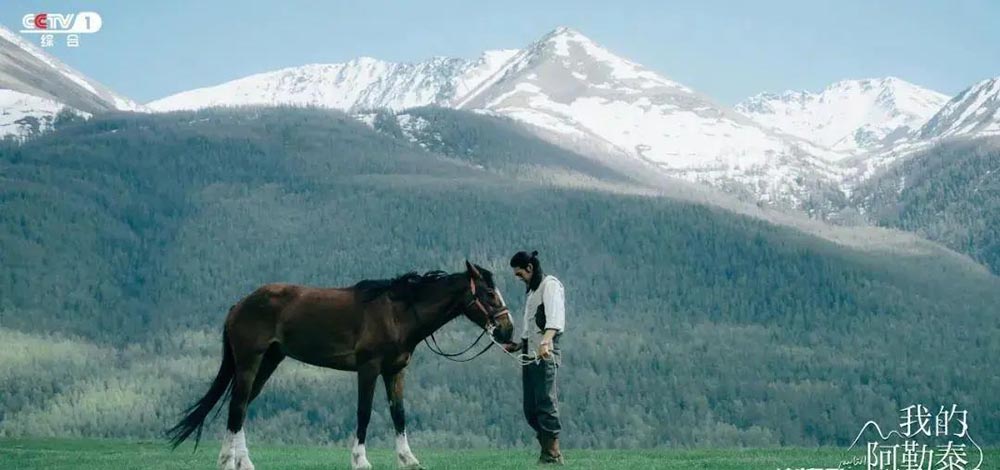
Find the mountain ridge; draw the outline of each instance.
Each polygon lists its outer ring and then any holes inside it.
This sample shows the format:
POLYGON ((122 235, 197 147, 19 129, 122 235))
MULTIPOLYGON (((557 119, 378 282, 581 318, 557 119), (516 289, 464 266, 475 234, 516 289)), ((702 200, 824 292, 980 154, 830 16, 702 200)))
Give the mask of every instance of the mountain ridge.
POLYGON ((806 139, 835 151, 844 152, 844 156, 872 150, 889 145, 908 137, 917 130, 939 110, 950 97, 891 76, 877 79, 842 80, 829 85, 818 93, 788 90, 782 93, 759 93, 737 104, 735 110, 766 125, 806 139))
POLYGON ((618 56, 572 28, 558 27, 523 49, 486 52, 476 61, 437 58, 414 64, 394 64, 378 61, 330 64, 324 79, 306 66, 265 73, 163 98, 148 104, 153 110, 188 109, 217 105, 274 104, 312 104, 346 111, 382 107, 396 110, 427 105, 469 109, 513 118, 536 130, 547 139, 577 151, 588 147, 590 156, 600 160, 631 159, 619 165, 700 183, 737 186, 761 199, 777 203, 801 204, 813 187, 835 177, 837 169, 828 165, 822 151, 805 142, 779 135, 682 84, 618 56), (386 83, 402 84, 391 97, 381 92, 386 83), (368 69, 367 81, 352 79, 368 69), (381 99, 364 99, 375 94, 381 99), (291 73, 296 80, 284 78, 291 73))
MULTIPOLYGON (((270 105, 318 106, 341 110, 361 116, 375 109, 402 110, 425 106, 450 107, 514 119, 544 139, 631 176, 665 186, 679 180, 706 185, 754 202, 803 211, 813 217, 826 218, 843 210, 854 188, 890 165, 942 138, 963 138, 1000 131, 1000 114, 996 113, 998 82, 987 80, 963 92, 968 103, 944 104, 934 115, 928 115, 945 96, 895 77, 837 81, 820 92, 761 93, 730 109, 683 84, 619 56, 573 28, 559 26, 522 49, 489 49, 471 60, 438 56, 416 63, 395 63, 364 56, 334 64, 311 64, 263 72, 213 86, 189 90, 127 109, 156 112, 217 106, 270 105), (991 110, 968 112, 969 107, 992 106, 991 110), (781 123, 782 112, 794 118, 781 123)), ((20 105, 0 121, 0 130, 19 133, 51 127, 60 104, 10 96, 6 101, 20 105)))

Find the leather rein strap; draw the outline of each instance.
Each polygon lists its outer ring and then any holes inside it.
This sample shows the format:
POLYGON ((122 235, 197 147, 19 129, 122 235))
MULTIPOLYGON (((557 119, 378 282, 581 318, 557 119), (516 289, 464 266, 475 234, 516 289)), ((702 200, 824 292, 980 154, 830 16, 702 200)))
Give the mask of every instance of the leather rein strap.
POLYGON ((495 328, 495 319, 503 315, 509 315, 509 310, 506 306, 495 314, 490 314, 483 304, 481 303, 476 295, 476 287, 473 279, 470 276, 470 289, 472 296, 472 300, 466 304, 466 309, 474 304, 483 312, 488 321, 488 325, 476 339, 475 341, 462 351, 457 353, 445 353, 438 344, 433 333, 429 336, 432 342, 428 342, 426 336, 424 341, 430 350, 436 354, 454 362, 468 362, 479 357, 487 351, 493 346, 494 342, 491 340, 487 346, 472 357, 464 359, 453 359, 456 357, 464 354, 476 346, 487 333, 492 334, 492 330, 495 328), (433 342, 433 347, 430 343, 433 342))

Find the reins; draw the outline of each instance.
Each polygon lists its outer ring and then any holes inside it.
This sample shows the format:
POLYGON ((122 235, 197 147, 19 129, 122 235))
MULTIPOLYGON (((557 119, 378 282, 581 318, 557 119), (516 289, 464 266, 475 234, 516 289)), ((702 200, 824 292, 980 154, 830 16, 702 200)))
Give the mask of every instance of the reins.
POLYGON ((523 365, 537 363, 539 359, 536 357, 521 353, 516 355, 507 351, 493 336, 493 331, 496 327, 494 320, 502 315, 510 315, 509 311, 506 306, 497 313, 491 314, 479 300, 476 294, 476 288, 473 280, 470 276, 470 289, 472 296, 472 300, 467 303, 466 308, 475 304, 488 320, 488 325, 476 339, 475 341, 463 350, 457 353, 445 353, 438 344, 432 332, 429 336, 430 342, 426 336, 423 341, 433 353, 453 362, 468 362, 477 358, 482 355, 487 351, 495 344, 501 346, 501 350, 523 365), (461 359, 454 358, 464 354, 476 346, 487 333, 491 342, 484 348, 472 357, 461 359))
POLYGON ((424 342, 432 352, 448 360, 455 362, 468 362, 479 357, 492 347, 495 340, 491 341, 486 347, 472 357, 464 359, 456 359, 454 358, 467 352, 477 345, 481 339, 488 332, 485 328, 478 338, 469 346, 462 351, 457 353, 447 353, 443 352, 434 337, 433 332, 429 337, 435 346, 432 346, 425 337, 424 342))
POLYGON ((523 353, 515 354, 508 351, 504 348, 504 345, 496 341, 492 334, 492 328, 488 329, 484 329, 480 335, 469 347, 458 353, 451 354, 443 352, 437 344, 432 333, 430 337, 434 344, 433 348, 425 337, 424 342, 432 352, 453 362, 468 362, 479 357, 491 348, 494 344, 498 345, 503 352, 521 365, 526 365, 539 362, 541 358, 523 353), (482 337, 486 335, 489 332, 490 343, 481 351, 470 358, 462 359, 454 359, 454 357, 461 355, 470 350, 479 343, 482 337))

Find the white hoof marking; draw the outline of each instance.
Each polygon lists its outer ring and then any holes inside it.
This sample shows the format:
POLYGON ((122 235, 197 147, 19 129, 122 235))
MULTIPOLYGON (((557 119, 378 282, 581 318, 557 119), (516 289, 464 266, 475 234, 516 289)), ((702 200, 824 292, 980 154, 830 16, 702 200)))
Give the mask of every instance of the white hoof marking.
POLYGON ((365 445, 358 443, 357 438, 355 438, 351 454, 351 464, 353 470, 370 470, 372 467, 367 458, 366 453, 365 445))
POLYGON ((418 460, 412 452, 409 446, 405 432, 396 435, 396 450, 397 462, 400 469, 418 469, 422 468, 418 460))
POLYGON ((251 460, 250 462, 245 433, 242 429, 235 433, 227 432, 227 436, 223 439, 223 443, 218 458, 218 467, 222 470, 255 470, 251 460))

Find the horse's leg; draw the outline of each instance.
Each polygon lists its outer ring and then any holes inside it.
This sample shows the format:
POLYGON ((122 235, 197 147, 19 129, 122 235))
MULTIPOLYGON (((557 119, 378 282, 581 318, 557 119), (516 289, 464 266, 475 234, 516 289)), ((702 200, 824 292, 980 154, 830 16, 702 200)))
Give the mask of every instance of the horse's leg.
MULTIPOLYGON (((245 438, 245 430, 241 429, 234 434, 231 427, 219 456, 219 467, 225 469, 235 468, 241 470, 254 468, 249 459, 245 438)), ((248 407, 261 392, 265 384, 285 356, 276 345, 272 345, 262 357, 259 363, 246 404, 243 408, 243 417, 248 407)), ((234 383, 233 399, 230 403, 230 422, 232 422, 232 404, 236 399, 236 392, 234 383)))
POLYGON ((367 429, 370 419, 375 386, 379 372, 379 361, 370 360, 358 368, 358 397, 357 420, 357 433, 351 456, 351 461, 353 470, 370 469, 371 465, 367 459, 365 445, 367 429))
POLYGON ((265 384, 281 362, 285 359, 285 355, 276 343, 271 345, 264 355, 260 364, 255 378, 253 382, 252 389, 249 399, 249 403, 253 402, 261 392, 265 384))
POLYGON ((401 369, 393 373, 384 373, 383 377, 388 399, 391 415, 396 433, 396 453, 398 466, 402 469, 413 470, 423 468, 410 449, 405 430, 404 385, 405 369, 401 369))
POLYGON ((236 372, 234 376, 230 401, 227 427, 228 433, 221 450, 218 461, 219 467, 224 470, 253 470, 254 466, 249 458, 246 440, 245 431, 243 427, 254 381, 266 350, 262 348, 241 348, 238 342, 232 341, 236 366, 236 372))

